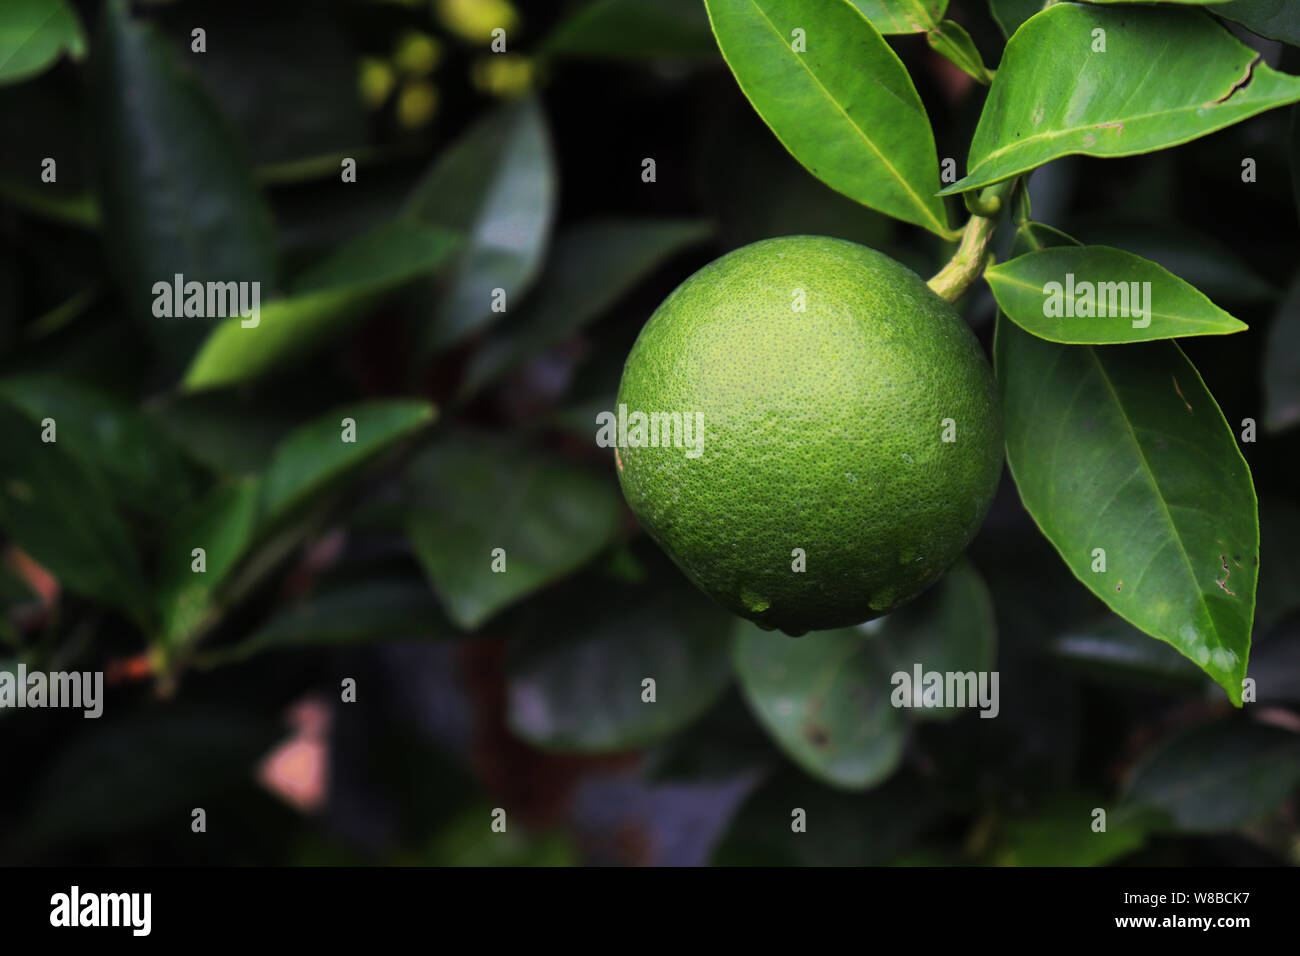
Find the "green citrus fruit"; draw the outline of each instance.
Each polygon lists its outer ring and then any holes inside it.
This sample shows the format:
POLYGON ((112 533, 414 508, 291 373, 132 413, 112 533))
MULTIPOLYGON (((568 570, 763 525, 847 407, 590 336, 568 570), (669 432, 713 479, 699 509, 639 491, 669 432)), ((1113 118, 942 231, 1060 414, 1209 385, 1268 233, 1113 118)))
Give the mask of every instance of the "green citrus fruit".
POLYGON ((618 394, 616 458, 623 494, 643 526, 697 586, 734 612, 765 626, 796 634, 858 623, 887 613, 933 584, 970 543, 992 502, 1002 463, 1001 412, 993 374, 967 324, 913 272, 885 255, 850 242, 812 235, 758 241, 713 261, 683 282, 650 317, 627 358, 618 394))

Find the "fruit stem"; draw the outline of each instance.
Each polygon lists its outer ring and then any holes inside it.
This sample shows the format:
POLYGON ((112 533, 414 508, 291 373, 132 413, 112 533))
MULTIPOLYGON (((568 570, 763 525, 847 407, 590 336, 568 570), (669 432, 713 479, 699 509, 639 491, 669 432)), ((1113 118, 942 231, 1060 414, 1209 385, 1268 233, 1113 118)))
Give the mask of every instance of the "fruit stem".
POLYGON ((932 290, 950 304, 959 299, 992 262, 993 257, 988 249, 997 226, 1006 200, 1017 180, 1013 178, 986 188, 978 197, 969 197, 966 203, 972 214, 961 233, 961 241, 951 259, 927 283, 932 290))

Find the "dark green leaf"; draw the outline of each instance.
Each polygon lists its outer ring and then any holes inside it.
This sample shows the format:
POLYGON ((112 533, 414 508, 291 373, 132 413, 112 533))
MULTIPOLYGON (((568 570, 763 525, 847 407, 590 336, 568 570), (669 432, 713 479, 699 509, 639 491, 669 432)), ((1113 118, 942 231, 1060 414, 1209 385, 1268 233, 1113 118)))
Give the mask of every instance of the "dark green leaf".
POLYGON ((462 628, 475 629, 505 606, 560 579, 594 557, 615 536, 621 511, 619 496, 609 482, 592 476, 586 469, 483 437, 466 435, 439 442, 420 455, 408 470, 415 485, 413 506, 405 524, 408 538, 450 617, 462 628), (501 548, 505 571, 493 571, 496 550, 501 548))
POLYGON ((1162 743, 1133 770, 1124 792, 1127 806, 1163 812, 1168 824, 1178 832, 1211 833, 1228 831, 1248 823, 1280 804, 1300 781, 1300 735, 1273 726, 1234 719, 1194 727, 1162 743))
POLYGON ((1069 793, 1058 796, 1032 814, 1015 817, 1005 822, 1005 831, 993 853, 993 864, 1005 866, 1057 867, 1066 866, 1102 866, 1139 848, 1146 840, 1145 828, 1138 818, 1125 818, 1113 812, 1101 799, 1081 793, 1069 793), (1096 808, 1107 811, 1104 831, 1093 830, 1096 808))
MULTIPOLYGON (((1008 462, 1025 507, 1077 577, 1124 619, 1173 646, 1204 669, 1239 706, 1250 644, 1259 540, 1256 500, 1250 473, 1227 422, 1193 366, 1173 342, 1104 347, 1059 345, 1031 336, 1000 317, 995 340, 995 364, 1003 395, 1008 462), (1104 550, 1105 571, 1101 567, 1096 549, 1104 550)), ((1043 234, 1021 230, 1016 251, 1026 251, 1043 234)))
POLYGON ((350 242, 294 280, 289 297, 262 306, 255 325, 244 326, 245 319, 234 315, 216 327, 192 360, 182 386, 190 391, 232 384, 254 378, 315 347, 365 314, 386 293, 432 272, 448 260, 459 244, 457 237, 443 229, 399 221, 384 224, 350 242))
POLYGON ((848 0, 866 16, 881 34, 904 34, 928 32, 938 25, 946 11, 948 0, 848 0))
POLYGON ((1102 246, 1060 246, 1033 251, 987 269, 985 275, 1004 314, 1026 331, 1053 342, 1084 344, 1125 343, 1194 335, 1228 334, 1246 329, 1246 325, 1220 309, 1194 287, 1154 263, 1118 249, 1102 246))
POLYGON ((42 442, 42 427, 17 409, 0 400, 0 505, 0 525, 10 537, 69 589, 125 610, 141 626, 148 620, 146 589, 137 555, 104 487, 60 442, 42 442))
POLYGON ((716 49, 709 29, 707 17, 699 0, 597 0, 582 7, 558 26, 543 43, 542 52, 549 55, 614 59, 635 58, 639 59, 700 58, 713 56, 716 49))
POLYGON ((708 223, 680 220, 610 221, 585 223, 559 236, 549 265, 520 318, 513 320, 507 329, 495 334, 475 353, 461 383, 460 398, 465 399, 516 364, 569 336, 614 304, 643 275, 680 250, 703 239, 710 231, 708 223))
POLYGON ((233 133, 190 75, 180 69, 154 27, 130 19, 125 1, 113 0, 105 5, 103 24, 96 45, 96 64, 91 90, 91 113, 95 125, 97 170, 106 243, 131 314, 154 329, 173 362, 187 358, 209 327, 205 319, 154 316, 154 285, 182 274, 185 282, 258 282, 268 294, 275 288, 274 236, 269 215, 254 185, 250 169, 235 147, 233 133))
POLYGON ((598 753, 628 750, 657 742, 684 729, 718 699, 731 678, 728 645, 729 616, 688 584, 676 581, 671 587, 654 589, 609 585, 599 601, 589 600, 576 607, 538 633, 528 633, 513 646, 507 665, 507 720, 513 732, 538 747, 565 752, 598 753), (645 702, 643 680, 654 679, 655 701, 645 702))
POLYGON ((1256 34, 1300 47, 1300 12, 1293 0, 1232 0, 1226 3, 1215 3, 1210 9, 1214 14, 1237 22, 1256 34))
POLYGON ((705 0, 714 32, 725 59, 754 108, 796 159, 828 185, 859 202, 943 236, 950 236, 944 203, 934 195, 939 185, 938 162, 932 131, 924 107, 901 61, 861 12, 843 0, 705 0), (795 52, 796 38, 806 43, 806 52, 795 52))
POLYGON ((1074 629, 1053 638, 1049 647, 1052 654, 1083 673, 1105 680, 1113 679, 1169 690, 1194 690, 1204 685, 1205 676, 1195 664, 1166 643, 1155 641, 1122 619, 1112 618, 1095 627, 1074 629))
POLYGON ((504 289, 506 309, 515 308, 536 276, 544 256, 556 199, 556 170, 546 120, 536 100, 529 98, 503 105, 474 126, 438 160, 407 201, 407 216, 469 236, 468 242, 442 289, 420 291, 434 302, 426 338, 429 348, 443 348, 484 327, 498 315, 493 310, 494 289, 504 289))
POLYGON ((36 425, 47 417, 54 419, 59 440, 87 471, 93 471, 117 500, 142 513, 167 514, 184 505, 194 492, 194 475, 179 448, 156 423, 133 408, 107 394, 53 376, 24 376, 0 379, 0 395, 25 412, 36 425))
POLYGON ((1255 634, 1260 637, 1291 611, 1300 607, 1300 507, 1285 499, 1265 497, 1260 503, 1261 559, 1257 590, 1255 621, 1255 634))
POLYGON ((19 82, 37 74, 51 66, 65 51, 74 59, 81 59, 85 52, 85 39, 77 13, 65 0, 7 0, 0 24, 0 84, 19 82))
POLYGON ((1010 38, 1024 22, 1043 9, 1045 0, 989 0, 990 12, 1001 29, 1004 36, 1010 38))
POLYGON ((1265 426, 1269 431, 1278 432, 1291 427, 1300 421, 1300 279, 1292 284, 1279 307, 1269 331, 1264 354, 1263 380, 1266 399, 1265 426))
POLYGON ((1127 156, 1176 146, 1276 107, 1300 100, 1300 78, 1276 72, 1201 10, 1134 7, 1113 8, 1059 2, 1034 17, 1010 39, 972 141, 966 177, 943 190, 944 194, 965 191, 1000 181, 1066 155, 1127 156), (1094 30, 1103 30, 1107 52, 1094 51, 1094 30), (1152 77, 1179 77, 1178 83, 1152 83, 1152 77), (1159 36, 1164 41, 1154 46, 1150 38, 1159 36))

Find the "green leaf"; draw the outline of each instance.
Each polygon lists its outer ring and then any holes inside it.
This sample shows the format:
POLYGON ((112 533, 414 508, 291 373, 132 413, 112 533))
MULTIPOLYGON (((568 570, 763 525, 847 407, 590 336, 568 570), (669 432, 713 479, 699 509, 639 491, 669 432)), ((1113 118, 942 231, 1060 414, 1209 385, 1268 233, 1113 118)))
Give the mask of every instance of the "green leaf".
POLYGON ((1014 817, 1004 823, 1005 831, 993 853, 993 863, 1003 866, 1058 867, 1065 866, 1102 866, 1139 849, 1146 841, 1145 828, 1138 819, 1124 819, 1112 814, 1106 822, 1106 829, 1099 832, 1093 829, 1095 808, 1106 809, 1106 801, 1084 793, 1069 793, 1056 796, 1032 814, 1014 817))
POLYGON ((1266 398, 1265 427, 1272 432, 1280 432, 1300 422, 1300 280, 1296 280, 1278 308, 1267 337, 1262 374, 1266 398))
POLYGON ((384 296, 403 285, 430 274, 446 262, 459 245, 459 238, 443 229, 405 221, 387 222, 350 242, 296 278, 291 285, 289 297, 274 301, 261 308, 255 325, 244 326, 245 319, 234 315, 216 327, 195 356, 184 377, 183 388, 191 391, 228 385, 257 377, 317 347, 361 317, 384 296))
POLYGON ((0 394, 21 410, 38 426, 47 416, 55 421, 57 440, 123 504, 144 514, 167 514, 184 505, 194 493, 194 475, 182 452, 153 420, 110 395, 51 375, 30 375, 0 379, 0 394))
POLYGON ((1043 9, 1045 0, 989 0, 990 13, 1002 31, 1004 37, 1010 38, 1023 23, 1043 9))
POLYGON ((70 590, 124 610, 142 627, 149 617, 145 583, 136 552, 104 486, 59 442, 42 442, 42 427, 6 401, 0 401, 0 510, 0 527, 20 546, 70 590))
POLYGON ((507 309, 513 309, 539 273, 556 204, 556 169, 545 118, 536 100, 528 98, 503 105, 475 125, 443 154, 408 198, 406 216, 467 235, 469 241, 441 289, 420 291, 434 303, 425 340, 430 349, 446 348, 488 324, 500 314, 493 311, 494 289, 504 289, 507 309))
POLYGON ((1300 12, 1292 0, 1232 0, 1225 3, 1217 3, 1209 9, 1216 15, 1237 22, 1255 34, 1300 47, 1300 12))
POLYGON ((85 55, 85 39, 77 12, 64 0, 6 0, 4 14, 0 21, 0 85, 19 82, 45 71, 65 52, 76 61, 85 55))
POLYGON ((1084 674, 1104 680, 1118 680, 1141 686, 1173 691, 1188 691, 1203 687, 1206 678, 1200 668, 1169 645, 1156 641, 1121 619, 1113 617, 1098 626, 1073 629, 1052 639, 1049 647, 1051 654, 1084 674))
POLYGON ((1212 833, 1229 831, 1251 822, 1285 800, 1300 780, 1300 735, 1277 727, 1234 718, 1188 729, 1159 745, 1133 770, 1125 789, 1125 806, 1136 809, 1149 809, 1161 812, 1173 830, 1186 833, 1212 833))
POLYGON ((416 554, 453 622, 462 628, 474 630, 507 605, 562 578, 594 557, 615 535, 621 514, 621 500, 609 482, 592 476, 586 469, 482 436, 462 435, 435 444, 414 460, 407 472, 414 484, 413 505, 406 521, 406 533, 416 554), (500 558, 506 572, 492 570, 500 558))
POLYGON ((436 408, 427 402, 415 400, 384 400, 341 407, 297 429, 280 444, 262 482, 258 521, 264 527, 277 523, 294 512, 318 494, 337 483, 384 451, 430 425, 436 418, 436 408))
POLYGON ((170 360, 178 364, 188 358, 209 326, 203 319, 154 316, 154 285, 181 274, 186 282, 257 282, 269 293, 276 285, 274 236, 269 213, 255 187, 250 168, 235 146, 234 134, 189 73, 180 69, 163 39, 152 26, 130 20, 125 2, 108 2, 96 47, 91 99, 99 193, 107 249, 131 314, 152 329, 170 360))
POLYGON ((930 46, 953 63, 978 82, 987 85, 992 81, 993 75, 985 65, 982 57, 972 38, 963 27, 951 20, 944 20, 926 34, 926 39, 930 46))
POLYGON ((737 622, 734 656, 736 672, 748 704, 782 750, 810 775, 841 789, 867 789, 887 779, 900 764, 907 725, 890 702, 891 676, 895 669, 890 646, 859 627, 814 632, 799 639, 761 629, 748 621, 737 622))
POLYGON ((156 590, 160 624, 158 638, 165 648, 172 649, 182 646, 217 618, 215 596, 255 541, 261 485, 256 479, 248 478, 219 485, 181 514, 158 556, 158 581, 156 590), (195 549, 199 548, 204 552, 204 571, 194 571, 195 549))
POLYGON ((883 35, 919 33, 931 31, 939 24, 948 6, 948 0, 848 0, 867 17, 875 28, 883 35))
POLYGON ((561 22, 542 44, 541 51, 545 55, 616 59, 667 59, 712 57, 716 49, 700 0, 594 0, 561 22))
POLYGON ((793 156, 826 184, 863 204, 946 237, 950 237, 945 206, 935 193, 940 185, 936 149, 927 115, 904 65, 868 20, 845 0, 705 0, 714 33, 726 61, 751 104, 793 156), (801 30, 807 52, 795 52, 796 30, 801 30))
MULTIPOLYGON (((1079 580, 1119 615, 1152 636, 1168 642, 1207 672, 1239 707, 1249 651, 1259 547, 1257 504, 1249 471, 1232 432, 1200 375, 1172 341, 1105 347, 1060 345, 1032 336, 1000 317, 995 338, 995 366, 1002 390, 1008 462, 1024 506, 1079 580), (1105 551, 1105 571, 1100 569, 1097 548, 1105 551)), ((1014 251, 1024 251, 1046 233, 1021 229, 1014 251)))
POLYGON ((520 317, 513 320, 508 328, 492 336, 473 356, 463 378, 459 396, 463 400, 522 361, 564 339, 609 308, 645 274, 682 249, 703 239, 712 230, 708 223, 685 220, 610 220, 586 223, 572 228, 557 239, 550 263, 520 317))
POLYGON ((941 194, 963 192, 1011 177, 1071 153, 1107 157, 1135 155, 1181 144, 1274 108, 1300 100, 1300 79, 1273 70, 1255 53, 1200 10, 1134 7, 1112 8, 1059 2, 1033 17, 1009 41, 972 141, 966 177, 943 190, 941 194), (1105 30, 1106 52, 1094 52, 1094 30, 1105 30), (1150 77, 1178 77, 1177 83, 1152 83, 1150 77))
POLYGON ((648 745, 677 734, 703 714, 721 695, 731 678, 728 644, 729 615, 682 580, 653 590, 603 582, 601 600, 593 601, 585 592, 559 620, 542 619, 545 625, 515 641, 507 661, 507 721, 513 733, 546 750, 581 753, 619 752, 648 745), (644 679, 655 681, 655 701, 644 701, 644 679))
POLYGON ((985 275, 1004 314, 1023 329, 1049 341, 1080 344, 1127 343, 1194 335, 1228 334, 1246 329, 1246 325, 1222 310, 1192 286, 1156 264, 1121 250, 1103 246, 1060 246, 1033 251, 985 270, 985 275))

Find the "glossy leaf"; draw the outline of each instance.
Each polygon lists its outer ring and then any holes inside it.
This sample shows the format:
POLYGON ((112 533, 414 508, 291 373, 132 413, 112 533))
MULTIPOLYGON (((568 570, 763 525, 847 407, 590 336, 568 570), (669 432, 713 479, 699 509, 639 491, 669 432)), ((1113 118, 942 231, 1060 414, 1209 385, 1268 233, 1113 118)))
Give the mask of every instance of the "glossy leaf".
POLYGON ((145 624, 149 615, 144 578, 135 549, 102 483, 58 442, 42 442, 42 426, 8 403, 0 402, 0 512, 0 527, 19 546, 69 589, 125 611, 139 624, 145 624))
POLYGON ((1127 805, 1158 811, 1175 831, 1188 833, 1212 833, 1229 831, 1248 823, 1280 804, 1300 781, 1300 735, 1278 727, 1235 719, 1197 726, 1163 742, 1134 769, 1124 790, 1127 805))
POLYGON ((1300 78, 1278 73, 1201 10, 1135 7, 1113 8, 1061 2, 1033 17, 1009 41, 972 141, 965 178, 943 190, 944 194, 965 191, 1003 180, 1065 155, 1126 156, 1177 146, 1270 109, 1300 100, 1300 78), (1106 53, 1094 52, 1094 30, 1105 30, 1106 53), (1150 83, 1153 76, 1180 77, 1179 83, 1150 83), (1152 36, 1166 41, 1153 46, 1152 36))
POLYGON ((210 325, 205 319, 154 316, 154 285, 182 274, 185 282, 258 282, 268 296, 276 285, 274 237, 270 218, 227 124, 191 76, 180 69, 162 37, 150 25, 130 19, 125 2, 114 0, 104 5, 103 23, 95 47, 96 64, 90 89, 100 201, 107 248, 131 314, 152 329, 173 363, 187 359, 210 325))
POLYGON ((1256 34, 1300 47, 1300 12, 1292 0, 1231 0, 1225 3, 1216 3, 1210 9, 1216 15, 1237 22, 1256 34))
POLYGON ((664 589, 606 586, 605 601, 583 601, 560 621, 542 620, 549 625, 513 644, 507 664, 507 723, 517 736, 547 750, 583 753, 617 752, 651 744, 679 732, 701 715, 721 694, 731 679, 728 645, 729 615, 681 580, 664 589), (655 680, 655 702, 643 700, 646 677, 655 680))
POLYGON ((712 57, 716 50, 705 13, 699 0, 596 0, 580 8, 571 16, 559 24, 543 43, 541 51, 547 55, 614 59, 639 58, 656 59, 712 57))
POLYGON ((919 33, 928 32, 938 25, 947 9, 948 0, 847 0, 864 14, 881 35, 919 33))
POLYGON ((706 0, 712 27, 726 61, 751 104, 793 156, 827 185, 866 205, 944 236, 949 235, 944 202, 934 195, 939 185, 937 153, 929 121, 920 99, 901 61, 861 12, 844 0, 706 0), (796 30, 804 31, 805 52, 795 52, 796 30))
POLYGON ((74 8, 65 0, 7 0, 3 16, 0 20, 0 85, 23 81, 47 69, 65 52, 74 59, 81 59, 85 53, 86 44, 80 21, 74 8))
POLYGON ((262 305, 256 325, 245 327, 243 318, 234 315, 215 328, 191 362, 182 386, 191 391, 228 385, 258 377, 316 347, 351 324, 389 292, 433 272, 448 261, 460 243, 457 236, 443 229, 410 222, 388 222, 348 243, 294 280, 288 297, 262 305))
POLYGON ((784 752, 808 773, 829 784, 843 789, 866 789, 887 779, 899 765, 906 736, 906 722, 890 702, 891 676, 896 670, 889 645, 858 628, 814 632, 797 639, 775 631, 764 631, 747 621, 736 625, 735 671, 752 710, 784 752))
POLYGON ((452 620, 462 628, 474 630, 507 605, 566 576, 596 555, 615 536, 621 512, 619 496, 610 483, 593 476, 587 469, 479 436, 464 435, 435 444, 413 461, 408 471, 413 483, 413 504, 406 521, 406 535, 452 620), (492 570, 495 560, 504 561, 505 573, 492 570))
POLYGON ((279 446, 262 482, 259 519, 263 526, 279 521, 309 500, 392 446, 431 424, 436 416, 436 409, 428 403, 416 400, 383 400, 341 407, 294 431, 279 446), (345 440, 345 419, 350 421, 349 438, 345 440))
POLYGON ((140 412, 108 394, 54 376, 38 375, 0 379, 0 395, 25 412, 36 426, 48 417, 55 421, 59 443, 88 471, 92 471, 117 500, 140 513, 165 514, 184 506, 194 490, 195 475, 182 452, 156 423, 140 412))
MULTIPOLYGON (((1000 317, 995 342, 995 364, 1003 395, 1008 462, 1024 505, 1075 575, 1116 613, 1145 632, 1166 641, 1203 668, 1239 706, 1250 643, 1259 549, 1257 507, 1252 480, 1234 435, 1194 367, 1174 343, 1147 343, 1116 347, 1072 346, 1045 342, 1000 317), (1102 572, 1097 549, 1104 550, 1105 568, 1102 572)), ((1017 252, 1042 236, 1022 229, 1017 238, 1017 252)))
POLYGON ((446 348, 500 316, 492 310, 495 289, 504 289, 506 310, 516 307, 540 270, 556 205, 556 169, 545 118, 537 102, 530 98, 506 104, 476 124, 443 154, 410 196, 405 209, 406 216, 468 236, 467 242, 442 288, 425 293, 434 302, 425 339, 430 348, 446 348))
POLYGON ((1060 246, 1033 251, 985 270, 985 276, 1003 313, 1023 329, 1049 341, 1080 344, 1126 343, 1194 335, 1228 334, 1246 329, 1246 325, 1219 308, 1195 288, 1158 265, 1121 250, 1103 246, 1060 246))
POLYGON ((1290 428, 1300 421, 1300 280, 1296 280, 1278 308, 1268 333, 1264 354, 1263 380, 1266 399, 1265 426, 1270 431, 1276 432, 1290 428))
POLYGON ((927 41, 934 50, 944 56, 978 82, 986 85, 991 82, 993 74, 988 70, 978 49, 967 31, 954 21, 944 20, 926 34, 927 41))
POLYGON ((685 220, 609 220, 578 225, 558 238, 548 269, 519 317, 489 339, 473 356, 461 385, 460 398, 468 397, 516 364, 567 337, 609 308, 648 272, 680 250, 701 240, 711 231, 707 223, 685 220))

